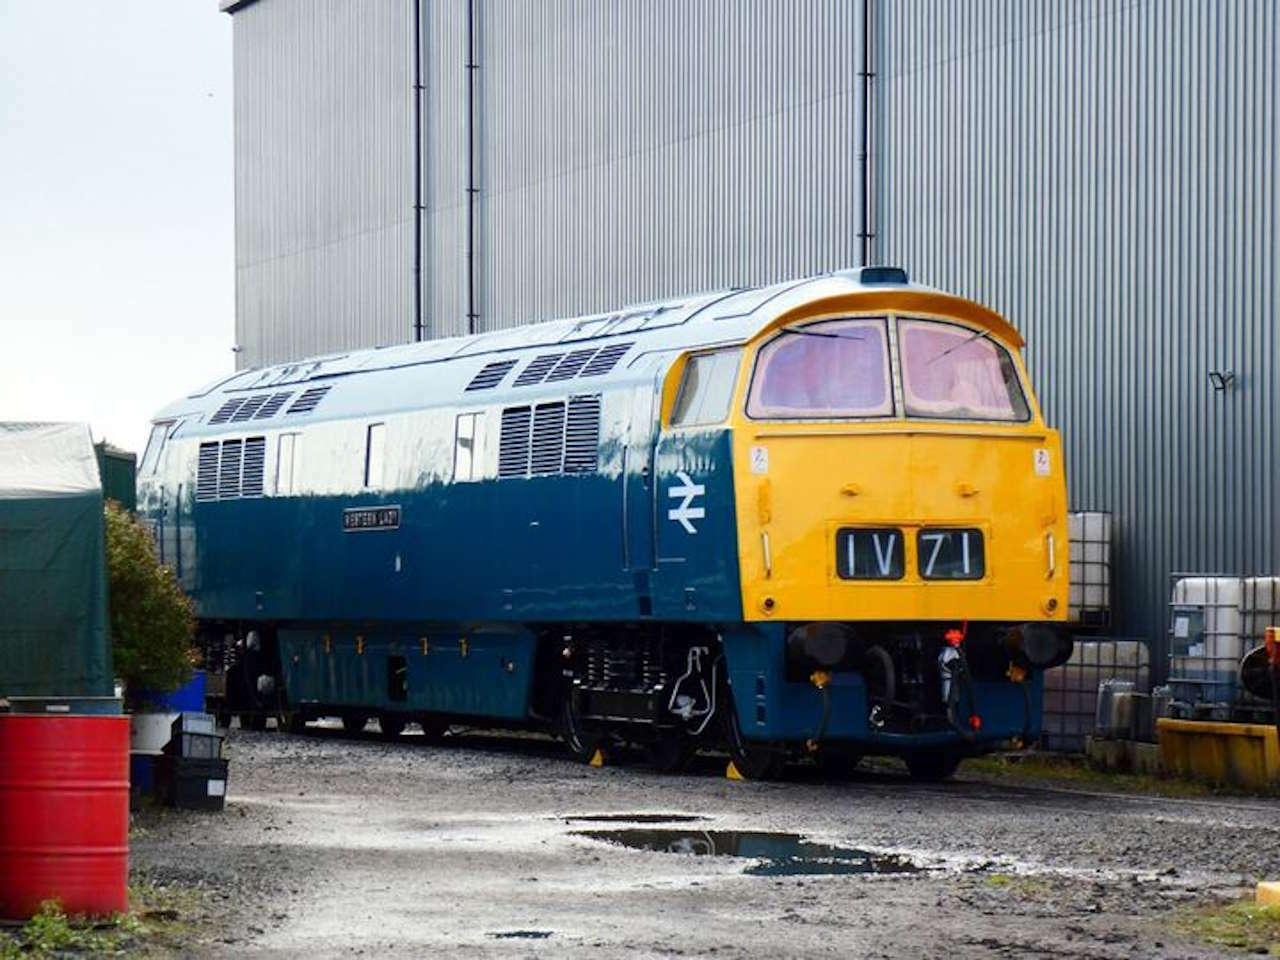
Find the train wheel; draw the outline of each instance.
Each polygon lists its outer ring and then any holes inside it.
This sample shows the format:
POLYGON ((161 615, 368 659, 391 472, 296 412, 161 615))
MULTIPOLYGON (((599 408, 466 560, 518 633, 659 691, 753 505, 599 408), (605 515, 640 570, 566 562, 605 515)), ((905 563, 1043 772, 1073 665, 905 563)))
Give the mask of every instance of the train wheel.
POLYGON ((656 738, 645 745, 645 754, 648 765, 660 773, 669 774, 680 773, 687 769, 697 752, 697 746, 694 740, 682 730, 657 730, 656 738))
POLYGON ((277 718, 277 727, 278 731, 294 734, 303 734, 306 730, 306 717, 298 711, 287 707, 282 707, 277 718))
POLYGON ((590 763, 602 746, 604 739, 604 733, 583 721, 578 712, 571 693, 567 697, 562 711, 560 733, 573 758, 583 763, 590 763))
POLYGON ((815 764, 824 776, 832 778, 845 778, 851 776, 860 762, 863 755, 861 751, 847 746, 825 745, 820 745, 818 750, 814 755, 815 764))
POLYGON ((255 713, 243 713, 239 714, 241 728, 254 731, 260 732, 265 730, 267 721, 265 715, 256 711, 255 713))
POLYGON ((345 714, 341 719, 344 732, 349 735, 357 735, 363 732, 368 722, 368 717, 364 715, 359 715, 345 714))
POLYGON ((947 779, 954 774, 962 758, 953 753, 944 751, 926 751, 907 755, 904 759, 910 775, 914 779, 924 781, 939 781, 947 779))
POLYGON ((438 741, 443 738, 450 728, 450 724, 443 719, 429 714, 425 714, 419 717, 419 724, 426 739, 432 742, 438 741))
POLYGON ((406 725, 404 719, 393 715, 384 714, 379 717, 379 723, 382 735, 384 739, 395 739, 399 737, 403 731, 406 725))
POLYGON ((726 703, 725 720, 726 739, 731 761, 745 780, 778 780, 784 772, 786 760, 786 748, 747 740, 741 732, 735 705, 729 699, 726 703))

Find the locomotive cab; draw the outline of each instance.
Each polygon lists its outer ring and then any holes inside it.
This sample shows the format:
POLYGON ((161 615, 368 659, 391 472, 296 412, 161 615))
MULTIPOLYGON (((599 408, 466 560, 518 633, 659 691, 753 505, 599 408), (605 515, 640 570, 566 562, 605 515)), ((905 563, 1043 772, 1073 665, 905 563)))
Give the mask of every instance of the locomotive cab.
MULTIPOLYGON (((977 304, 944 294, 893 289, 808 302, 762 330, 740 355, 729 416, 743 623, 722 636, 733 701, 736 762, 766 772, 782 746, 805 745, 810 752, 902 754, 917 772, 945 774, 964 756, 1005 740, 1038 736, 1042 671, 1069 656, 1070 641, 1061 629, 1067 613, 1068 569, 1065 490, 1060 439, 1042 420, 1020 352, 1023 340, 1004 319, 977 304)), ((678 430, 690 375, 709 376, 715 353, 691 358, 671 401, 671 428, 678 430)))

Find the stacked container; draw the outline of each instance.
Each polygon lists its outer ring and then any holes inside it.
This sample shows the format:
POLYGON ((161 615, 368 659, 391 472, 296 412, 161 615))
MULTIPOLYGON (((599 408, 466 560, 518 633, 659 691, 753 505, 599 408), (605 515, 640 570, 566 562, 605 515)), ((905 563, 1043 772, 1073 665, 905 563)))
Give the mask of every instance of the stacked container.
POLYGON ((1111 621, 1111 587, 1112 519, 1110 513, 1093 511, 1068 513, 1069 556, 1070 560, 1069 591, 1069 613, 1071 621, 1097 627, 1107 627, 1111 621))
POLYGON ((1227 720, 1235 708, 1249 702, 1238 679, 1241 660, 1248 652, 1263 643, 1266 627, 1280 622, 1280 577, 1247 577, 1174 574, 1171 598, 1170 657, 1169 682, 1174 698, 1196 713, 1206 713, 1227 720))

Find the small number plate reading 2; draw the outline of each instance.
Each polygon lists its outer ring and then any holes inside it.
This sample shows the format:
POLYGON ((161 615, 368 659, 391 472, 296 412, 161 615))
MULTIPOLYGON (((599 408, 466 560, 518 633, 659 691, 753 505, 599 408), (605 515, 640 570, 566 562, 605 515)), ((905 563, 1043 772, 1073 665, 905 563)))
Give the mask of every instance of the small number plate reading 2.
POLYGON ((975 529, 923 529, 917 535, 917 552, 920 575, 926 579, 981 579, 985 572, 985 561, 982 531, 975 529))
POLYGON ((351 532, 399 529, 402 509, 397 505, 376 507, 344 509, 342 521, 344 532, 351 532))
POLYGON ((841 579, 881 579, 895 580, 903 578, 905 565, 902 531, 895 529, 841 528, 836 534, 837 572, 841 579))

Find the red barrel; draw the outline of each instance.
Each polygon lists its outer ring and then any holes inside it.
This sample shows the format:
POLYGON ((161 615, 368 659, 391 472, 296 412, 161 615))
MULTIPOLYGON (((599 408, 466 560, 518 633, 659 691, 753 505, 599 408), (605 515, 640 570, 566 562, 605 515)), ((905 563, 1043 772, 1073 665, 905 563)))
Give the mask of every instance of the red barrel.
POLYGON ((58 900, 67 914, 106 915, 127 910, 129 720, 123 716, 44 716, 0 714, 0 918, 23 921, 38 911, 42 900, 58 900))

